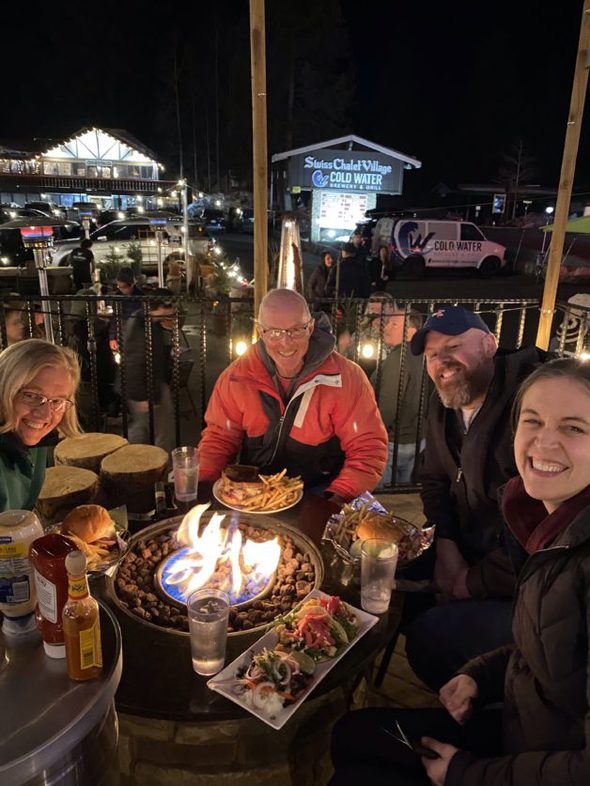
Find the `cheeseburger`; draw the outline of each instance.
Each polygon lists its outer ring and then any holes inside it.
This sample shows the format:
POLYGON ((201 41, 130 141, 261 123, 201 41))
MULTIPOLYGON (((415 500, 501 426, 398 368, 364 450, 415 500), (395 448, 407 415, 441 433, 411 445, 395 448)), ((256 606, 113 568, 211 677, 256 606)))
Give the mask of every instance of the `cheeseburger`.
POLYGON ((356 536, 359 540, 374 539, 381 539, 397 544, 401 537, 402 533, 389 515, 384 515, 376 512, 367 516, 364 519, 358 526, 356 532, 356 536))
POLYGON ((66 535, 75 536, 86 543, 93 543, 104 538, 112 538, 113 532, 113 523, 108 512, 104 507, 94 504, 86 504, 74 508, 64 519, 61 526, 62 534, 66 535))
POLYGON ((263 487, 263 484, 259 477, 259 468, 255 466, 235 464, 227 466, 222 472, 218 488, 218 492, 224 501, 233 505, 242 505, 250 499, 260 493, 263 487))

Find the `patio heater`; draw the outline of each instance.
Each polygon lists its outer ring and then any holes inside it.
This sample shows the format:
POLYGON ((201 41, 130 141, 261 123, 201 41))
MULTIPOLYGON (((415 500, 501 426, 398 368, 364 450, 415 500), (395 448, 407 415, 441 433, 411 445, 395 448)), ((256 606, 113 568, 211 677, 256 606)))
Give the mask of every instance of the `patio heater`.
POLYGON ((156 236, 157 252, 158 280, 158 285, 161 289, 165 286, 164 279, 164 270, 162 252, 162 248, 163 236, 166 224, 166 218, 150 218, 150 224, 156 236))
POLYGON ((304 290, 303 283, 303 270, 300 235, 298 221, 295 216, 287 214, 282 217, 281 238, 278 266, 277 283, 277 288, 288 288, 303 294, 304 290))
POLYGON ((40 293, 43 297, 43 309, 45 332, 48 341, 54 342, 54 336, 51 318, 51 309, 49 299, 49 290, 47 272, 48 249, 53 245, 53 228, 63 226, 67 223, 61 219, 43 218, 43 225, 31 225, 29 218, 18 218, 2 224, 2 230, 12 229, 19 230, 24 247, 33 250, 34 261, 39 280, 40 293))

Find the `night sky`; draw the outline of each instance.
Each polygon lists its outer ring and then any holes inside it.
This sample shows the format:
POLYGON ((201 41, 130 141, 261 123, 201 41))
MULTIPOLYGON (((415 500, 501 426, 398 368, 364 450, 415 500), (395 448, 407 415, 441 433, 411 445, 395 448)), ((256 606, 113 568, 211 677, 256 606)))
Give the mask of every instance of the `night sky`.
MULTIPOLYGON (((406 176, 406 187, 428 189, 437 182, 489 182, 497 173, 503 152, 519 137, 538 165, 534 182, 549 187, 557 186, 581 20, 582 0, 563 0, 552 4, 529 0, 496 0, 492 3, 457 0, 451 3, 384 0, 341 0, 346 47, 355 73, 355 94, 350 116, 342 128, 421 159, 423 172, 406 176)), ((2 87, 1 139, 59 138, 87 125, 126 128, 175 168, 176 126, 174 87, 174 52, 179 50, 185 148, 192 138, 190 94, 196 95, 196 146, 204 147, 203 107, 212 102, 210 50, 214 24, 218 29, 220 73, 229 52, 243 69, 235 110, 247 118, 249 58, 247 0, 220 0, 216 3, 180 2, 152 7, 146 3, 104 2, 61 9, 62 3, 3 4, 2 87)), ((590 190, 590 118, 584 118, 576 178, 576 191, 590 190)), ((290 12, 297 13, 298 3, 291 3, 290 12)), ((282 0, 267 0, 268 7, 282 0)), ((309 138, 303 144, 322 140, 309 138)))

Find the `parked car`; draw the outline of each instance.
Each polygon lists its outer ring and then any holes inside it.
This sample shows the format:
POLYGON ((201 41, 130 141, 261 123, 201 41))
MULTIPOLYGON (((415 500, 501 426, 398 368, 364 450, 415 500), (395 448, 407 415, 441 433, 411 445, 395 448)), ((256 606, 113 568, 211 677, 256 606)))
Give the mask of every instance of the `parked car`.
MULTIPOLYGON (((158 255, 156 229, 147 218, 130 219, 114 221, 90 233, 90 238, 93 244, 92 249, 96 264, 100 266, 104 262, 115 262, 120 261, 121 265, 129 264, 127 255, 132 243, 139 244, 142 254, 141 268, 145 272, 153 272, 157 271, 158 255)), ((163 257, 165 261, 173 252, 176 258, 183 259, 182 228, 180 224, 167 222, 162 229, 163 257)), ((203 228, 192 233, 189 227, 189 253, 208 253, 213 247, 214 241, 203 228)), ((78 244, 79 240, 59 242, 50 250, 53 265, 65 264, 65 259, 78 244)))
POLYGON ((66 219, 67 217, 67 211, 65 207, 49 201, 32 201, 25 203, 24 208, 29 209, 34 209, 39 210, 49 216, 66 219))
POLYGON ((221 233, 226 231, 226 221, 224 212, 221 210, 210 208, 205 208, 202 213, 199 219, 204 225, 207 230, 212 233, 221 233))
POLYGON ((54 219, 55 217, 40 210, 29 208, 17 208, 13 207, 5 208, 3 207, 0 211, 0 221, 4 222, 18 218, 24 217, 33 219, 35 221, 40 221, 45 218, 45 219, 49 218, 54 219))
POLYGON ((2 224, 0 224, 0 263, 4 266, 22 266, 29 260, 33 258, 33 250, 25 248, 18 229, 2 229, 2 224))
POLYGON ((101 210, 96 221, 98 227, 102 227, 111 222, 119 220, 123 220, 127 218, 127 215, 125 211, 116 209, 101 210))
POLYGON ((484 275, 493 275, 506 265, 506 248, 498 243, 489 241, 478 226, 470 222, 429 219, 413 219, 385 217, 378 220, 374 230, 371 249, 372 255, 376 256, 381 246, 388 248, 392 264, 406 270, 415 276, 421 276, 427 268, 477 269, 484 275))

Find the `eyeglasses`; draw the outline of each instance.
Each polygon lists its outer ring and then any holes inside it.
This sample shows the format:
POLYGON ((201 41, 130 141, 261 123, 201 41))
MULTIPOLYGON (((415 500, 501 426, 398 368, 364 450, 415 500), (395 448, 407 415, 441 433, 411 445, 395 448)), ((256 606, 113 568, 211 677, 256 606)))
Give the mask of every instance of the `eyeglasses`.
POLYGON ((285 336, 286 336, 294 340, 300 340, 304 338, 313 319, 312 317, 306 324, 289 329, 265 328, 259 323, 257 323, 262 337, 272 341, 279 341, 285 336))
POLYGON ((45 406, 48 402, 50 409, 54 412, 64 412, 74 405, 72 401, 61 397, 49 398, 46 396, 32 391, 24 390, 20 390, 18 394, 23 403, 32 408, 39 408, 45 406))

